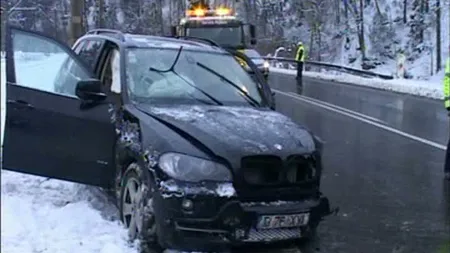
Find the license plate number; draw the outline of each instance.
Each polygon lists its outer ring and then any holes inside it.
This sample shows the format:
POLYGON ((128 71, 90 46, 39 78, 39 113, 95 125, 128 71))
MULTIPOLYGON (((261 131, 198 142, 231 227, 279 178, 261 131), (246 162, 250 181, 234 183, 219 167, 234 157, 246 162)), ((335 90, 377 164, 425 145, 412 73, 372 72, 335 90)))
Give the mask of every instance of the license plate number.
POLYGON ((258 229, 265 229, 286 228, 299 227, 307 225, 307 224, 309 220, 309 213, 301 213, 303 214, 281 215, 268 215, 260 216, 257 226, 258 229))

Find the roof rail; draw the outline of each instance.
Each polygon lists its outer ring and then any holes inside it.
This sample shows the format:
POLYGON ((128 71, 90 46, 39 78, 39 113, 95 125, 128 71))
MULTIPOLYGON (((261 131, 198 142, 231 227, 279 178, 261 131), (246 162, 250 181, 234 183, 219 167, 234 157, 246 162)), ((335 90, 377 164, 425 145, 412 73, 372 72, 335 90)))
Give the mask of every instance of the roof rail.
POLYGON ((221 46, 214 41, 209 39, 199 37, 185 36, 176 36, 173 38, 180 39, 196 41, 200 42, 207 43, 212 46, 221 47, 221 46))
POLYGON ((88 35, 97 34, 104 34, 108 36, 109 35, 117 35, 115 36, 111 36, 114 37, 118 36, 119 39, 123 41, 125 40, 125 36, 124 35, 121 31, 112 29, 106 29, 101 28, 97 29, 93 29, 87 32, 88 35))

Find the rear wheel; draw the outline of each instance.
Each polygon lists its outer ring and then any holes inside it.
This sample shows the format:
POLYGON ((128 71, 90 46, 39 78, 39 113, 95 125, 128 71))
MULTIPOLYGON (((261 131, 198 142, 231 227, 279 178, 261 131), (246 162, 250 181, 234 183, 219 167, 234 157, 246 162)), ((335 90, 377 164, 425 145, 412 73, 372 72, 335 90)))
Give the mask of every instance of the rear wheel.
POLYGON ((139 175, 141 175, 142 171, 138 164, 132 162, 128 167, 123 177, 120 192, 120 215, 123 223, 128 232, 129 239, 133 241, 137 239, 141 240, 141 246, 147 251, 157 251, 161 250, 157 242, 157 236, 156 221, 153 209, 153 200, 151 192, 148 187, 149 187, 139 175))

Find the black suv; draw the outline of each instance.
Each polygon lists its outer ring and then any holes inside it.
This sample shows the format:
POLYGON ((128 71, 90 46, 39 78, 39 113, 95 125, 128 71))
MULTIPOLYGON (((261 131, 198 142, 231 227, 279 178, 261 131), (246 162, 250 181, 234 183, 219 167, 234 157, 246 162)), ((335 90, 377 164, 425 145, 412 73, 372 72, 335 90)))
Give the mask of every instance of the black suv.
POLYGON ((238 56, 246 59, 250 68, 256 68, 249 58, 213 45, 209 42, 193 38, 174 38, 127 34, 111 30, 94 30, 79 39, 71 49, 62 43, 42 34, 9 26, 6 33, 7 97, 7 111, 3 156, 5 169, 98 186, 107 189, 116 197, 122 220, 128 230, 131 239, 140 238, 147 244, 163 249, 202 250, 215 250, 248 243, 264 243, 287 240, 296 240, 309 234, 330 211, 329 203, 319 190, 322 169, 320 143, 307 129, 274 110, 271 90, 261 75, 253 80, 233 57, 238 56))

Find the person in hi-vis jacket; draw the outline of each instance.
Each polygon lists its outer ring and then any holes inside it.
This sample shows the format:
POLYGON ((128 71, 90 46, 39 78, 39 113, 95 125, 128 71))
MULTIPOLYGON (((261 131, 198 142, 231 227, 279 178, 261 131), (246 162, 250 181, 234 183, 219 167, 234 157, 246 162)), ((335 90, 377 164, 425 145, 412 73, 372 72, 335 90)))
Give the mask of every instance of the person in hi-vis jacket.
POLYGON ((297 46, 298 46, 297 48, 295 60, 297 61, 297 78, 296 76, 297 82, 298 84, 302 84, 302 75, 303 67, 305 56, 305 50, 302 42, 298 42, 297 46))
MULTIPOLYGON (((450 56, 448 56, 445 67, 444 86, 444 102, 445 106, 450 117, 450 56)), ((450 181, 450 137, 447 146, 445 163, 444 168, 445 178, 450 181)))

